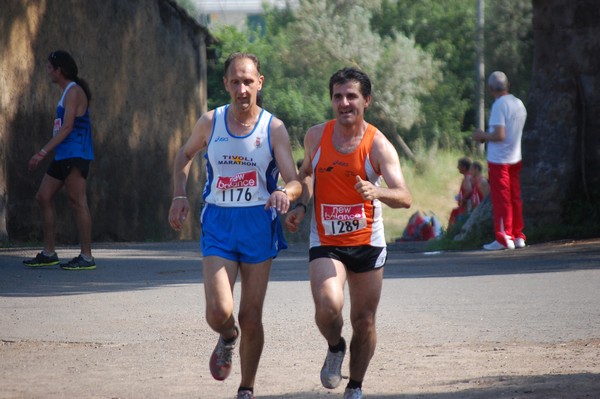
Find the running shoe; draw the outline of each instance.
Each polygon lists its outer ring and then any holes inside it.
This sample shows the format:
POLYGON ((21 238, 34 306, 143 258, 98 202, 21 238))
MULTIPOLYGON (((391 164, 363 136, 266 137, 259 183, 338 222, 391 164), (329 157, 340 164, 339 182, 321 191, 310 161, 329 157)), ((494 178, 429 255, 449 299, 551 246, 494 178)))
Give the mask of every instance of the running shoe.
POLYGON ((506 246, 500 243, 496 240, 490 243, 483 246, 483 249, 489 251, 496 251, 500 250, 511 249, 509 250, 515 249, 515 245, 513 241, 510 239, 506 239, 507 244, 506 246))
POLYGON ((242 390, 237 393, 236 399, 256 399, 252 391, 248 390, 242 390))
POLYGON ((96 265, 93 257, 91 261, 87 261, 80 255, 68 262, 60 265, 61 268, 65 270, 91 270, 96 269, 96 265))
POLYGON ((519 237, 516 237, 514 241, 515 248, 524 248, 526 247, 526 243, 524 239, 519 237))
POLYGON ((362 390, 359 388, 346 388, 344 394, 343 399, 362 399, 362 390))
POLYGON ((234 341, 230 343, 225 342, 222 336, 220 336, 217 344, 211 356, 209 363, 210 372, 214 379, 221 381, 226 379, 230 374, 232 366, 232 359, 233 351, 236 347, 239 336, 239 330, 236 325, 235 328, 237 335, 234 341))
POLYGON ((332 352, 328 349, 326 358, 323 366, 321 370, 320 376, 322 384, 325 388, 332 389, 338 387, 341 381, 342 377, 341 373, 341 369, 345 354, 346 350, 346 345, 343 336, 340 341, 344 343, 344 349, 337 352, 332 352))
POLYGON ((51 266, 55 265, 59 263, 59 259, 56 253, 51 256, 47 256, 41 252, 36 255, 35 258, 28 260, 24 260, 23 263, 25 266, 32 267, 36 267, 51 266))

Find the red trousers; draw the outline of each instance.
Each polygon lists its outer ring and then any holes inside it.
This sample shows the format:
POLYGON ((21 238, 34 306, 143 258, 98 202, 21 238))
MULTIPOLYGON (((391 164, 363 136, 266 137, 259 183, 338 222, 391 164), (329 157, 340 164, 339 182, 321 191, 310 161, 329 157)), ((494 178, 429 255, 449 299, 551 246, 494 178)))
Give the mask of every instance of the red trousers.
POLYGON ((488 162, 489 181, 493 211, 495 236, 497 241, 506 246, 506 240, 511 239, 520 238, 527 239, 523 233, 524 223, 523 219, 520 180, 520 172, 522 168, 522 161, 512 165, 506 164, 496 164, 488 162))

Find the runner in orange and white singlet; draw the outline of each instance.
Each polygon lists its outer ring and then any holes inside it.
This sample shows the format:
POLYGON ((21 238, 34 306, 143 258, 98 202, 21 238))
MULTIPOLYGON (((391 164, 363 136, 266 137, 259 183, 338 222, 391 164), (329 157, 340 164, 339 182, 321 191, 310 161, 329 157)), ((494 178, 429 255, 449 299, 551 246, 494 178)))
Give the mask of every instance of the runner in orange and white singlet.
POLYGON ((329 246, 349 246, 370 245, 380 247, 386 247, 383 225, 381 205, 379 200, 364 200, 359 192, 355 191, 356 175, 380 187, 380 175, 374 169, 370 161, 369 156, 377 130, 373 125, 368 125, 360 144, 352 153, 344 154, 337 151, 333 145, 332 138, 335 123, 335 119, 328 122, 325 126, 319 147, 312 161, 314 173, 314 216, 316 223, 311 224, 310 248, 322 245, 329 246))
POLYGON ((314 206, 312 215, 309 257, 309 270, 317 325, 328 345, 327 355, 320 374, 322 384, 325 388, 334 389, 341 383, 341 368, 347 348, 342 332, 344 322, 343 309, 345 284, 348 283, 351 307, 352 340, 349 346, 350 352, 349 380, 344 393, 344 399, 362 399, 362 383, 376 346, 376 332, 375 317, 382 289, 383 269, 386 259, 386 247, 381 210, 382 203, 394 208, 409 208, 412 200, 401 170, 398 155, 392 145, 379 130, 364 120, 364 113, 371 101, 371 82, 367 75, 355 68, 346 68, 334 73, 329 82, 330 93, 335 120, 311 127, 304 137, 305 156, 298 174, 304 188, 301 197, 286 219, 286 226, 292 232, 297 230, 305 215, 306 207, 314 192, 314 206), (379 183, 385 181, 385 187, 379 183))

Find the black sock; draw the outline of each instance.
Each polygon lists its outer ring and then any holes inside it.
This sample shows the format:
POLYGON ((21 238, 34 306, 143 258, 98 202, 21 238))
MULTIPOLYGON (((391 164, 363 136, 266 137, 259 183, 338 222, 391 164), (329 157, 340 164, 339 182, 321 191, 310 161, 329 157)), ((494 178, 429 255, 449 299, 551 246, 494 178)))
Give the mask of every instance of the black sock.
POLYGON ((233 343, 238 337, 239 335, 237 328, 235 331, 236 334, 232 338, 228 339, 223 339, 224 343, 229 344, 233 343))
POLYGON ((362 389, 362 381, 358 381, 351 379, 349 379, 349 381, 346 388, 355 389, 357 388, 362 389))
POLYGON ((343 336, 338 343, 334 346, 329 345, 329 348, 330 352, 336 353, 342 351, 344 351, 346 347, 346 343, 344 339, 343 340, 343 336))
POLYGON ((253 393, 253 387, 242 387, 241 385, 238 389, 238 393, 242 391, 249 391, 253 393))

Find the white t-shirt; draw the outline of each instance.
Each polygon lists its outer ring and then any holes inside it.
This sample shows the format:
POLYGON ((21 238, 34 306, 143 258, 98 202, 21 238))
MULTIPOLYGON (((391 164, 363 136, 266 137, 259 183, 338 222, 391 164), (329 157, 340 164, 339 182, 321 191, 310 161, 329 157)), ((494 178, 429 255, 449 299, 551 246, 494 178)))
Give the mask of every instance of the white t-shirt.
POLYGON ((496 99, 492 106, 489 121, 489 133, 493 133, 495 126, 504 126, 505 130, 505 139, 502 141, 488 142, 487 153, 487 161, 499 164, 515 164, 522 160, 521 147, 521 141, 523 129, 527 116, 527 112, 521 100, 511 94, 507 94, 496 99))

